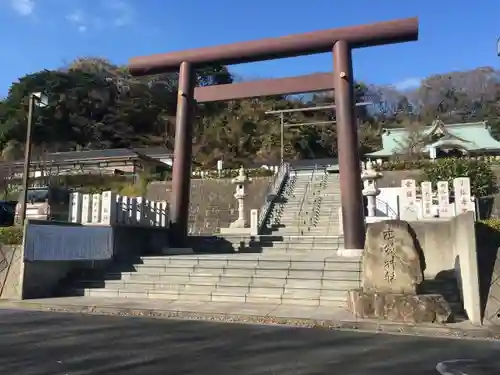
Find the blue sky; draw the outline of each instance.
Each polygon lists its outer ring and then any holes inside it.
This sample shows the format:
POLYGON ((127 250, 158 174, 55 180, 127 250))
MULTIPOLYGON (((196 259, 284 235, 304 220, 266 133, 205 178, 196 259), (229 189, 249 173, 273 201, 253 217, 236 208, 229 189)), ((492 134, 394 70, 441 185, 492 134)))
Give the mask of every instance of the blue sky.
MULTIPOLYGON (((19 77, 31 72, 59 67, 76 57, 89 56, 105 57, 115 63, 124 64, 129 57, 289 34, 417 16, 420 20, 420 37, 418 42, 371 48, 354 51, 354 66, 356 78, 369 83, 408 86, 431 74, 470 69, 480 66, 498 67, 500 60, 496 55, 496 40, 500 35, 500 0, 471 0, 402 2, 401 0, 312 0, 296 2, 281 0, 262 0, 242 1, 218 0, 0 0, 0 30, 2 37, 0 68, 0 95, 6 95, 9 85, 19 77)), ((231 70, 248 79, 290 76, 332 70, 331 54, 320 55, 233 66, 231 70)))

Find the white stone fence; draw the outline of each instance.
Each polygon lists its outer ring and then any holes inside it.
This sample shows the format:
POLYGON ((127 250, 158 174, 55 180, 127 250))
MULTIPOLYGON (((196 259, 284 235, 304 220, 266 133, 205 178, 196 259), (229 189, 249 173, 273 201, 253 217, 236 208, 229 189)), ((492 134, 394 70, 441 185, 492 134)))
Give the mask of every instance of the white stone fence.
POLYGON ((114 225, 160 227, 168 227, 169 219, 169 215, 168 203, 165 201, 153 201, 138 197, 132 197, 122 196, 110 191, 108 191, 98 194, 91 194, 73 193, 70 195, 69 216, 69 222, 78 223, 85 225, 114 225))
MULTIPOLYGON (((451 218, 465 212, 472 211, 477 218, 475 199, 471 194, 470 183, 470 178, 466 177, 460 177, 453 180, 454 202, 450 202, 449 185, 447 181, 439 181, 437 184, 437 190, 433 191, 431 182, 425 181, 421 183, 421 195, 417 196, 417 185, 415 180, 411 179, 401 180, 401 188, 377 188, 378 192, 375 204, 375 216, 369 215, 365 217, 366 224, 384 220, 393 219, 398 219, 407 221, 426 220, 444 218, 451 218)), ((339 231, 343 235, 343 228, 342 209, 339 207, 339 231)))
POLYGON ((421 193, 417 196, 417 184, 415 180, 411 179, 402 180, 400 188, 379 188, 380 192, 377 197, 376 208, 376 216, 387 216, 392 217, 395 213, 401 220, 414 220, 434 218, 447 218, 459 215, 464 212, 471 211, 475 213, 476 209, 475 203, 475 199, 471 194, 470 181, 469 177, 461 177, 453 179, 454 203, 450 201, 449 185, 447 181, 438 181, 437 188, 434 192, 430 181, 425 181, 420 184, 420 189, 421 193))

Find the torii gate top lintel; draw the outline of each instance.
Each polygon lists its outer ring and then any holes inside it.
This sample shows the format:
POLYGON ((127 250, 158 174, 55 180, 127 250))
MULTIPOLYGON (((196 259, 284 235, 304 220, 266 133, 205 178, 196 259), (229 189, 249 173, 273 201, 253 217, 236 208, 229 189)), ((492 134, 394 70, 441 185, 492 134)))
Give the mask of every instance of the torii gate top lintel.
POLYGON ((147 56, 136 57, 129 59, 129 70, 133 75, 138 76, 178 71, 181 62, 189 62, 195 66, 202 66, 212 64, 220 64, 227 65, 252 62, 330 52, 336 41, 342 40, 348 43, 351 48, 359 48, 413 41, 418 40, 418 17, 406 19, 318 31, 300 34, 208 47, 147 56))

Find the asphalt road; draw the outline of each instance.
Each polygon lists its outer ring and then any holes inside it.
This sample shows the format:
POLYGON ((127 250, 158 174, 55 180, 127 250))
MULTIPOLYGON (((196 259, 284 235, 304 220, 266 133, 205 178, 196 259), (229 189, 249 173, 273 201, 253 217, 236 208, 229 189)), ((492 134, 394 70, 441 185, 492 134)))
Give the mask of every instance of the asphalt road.
POLYGON ((256 375, 260 374, 285 375, 337 374, 342 375, 439 375, 435 365, 444 361, 439 367, 441 374, 500 375, 500 342, 419 338, 415 337, 268 326, 260 326, 122 317, 97 316, 0 310, 0 373, 10 375, 59 375, 94 374, 147 375, 151 374, 256 375), (455 363, 456 359, 474 360, 474 363, 455 363), (451 372, 458 367, 462 372, 451 372))

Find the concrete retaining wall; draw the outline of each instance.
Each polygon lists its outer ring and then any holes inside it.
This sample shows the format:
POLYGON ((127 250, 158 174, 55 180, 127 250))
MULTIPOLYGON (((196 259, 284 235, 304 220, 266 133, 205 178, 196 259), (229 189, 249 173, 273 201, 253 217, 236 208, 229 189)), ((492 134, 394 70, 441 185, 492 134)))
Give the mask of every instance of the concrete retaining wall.
POLYGON ((0 299, 21 299, 22 293, 23 271, 23 245, 1 245, 0 248, 0 294, 0 299))
POLYGON ((425 279, 433 279, 452 274, 456 277, 460 291, 463 304, 468 317, 473 324, 481 324, 481 316, 478 259, 476 243, 474 216, 472 212, 467 212, 449 219, 437 219, 408 222, 414 231, 417 244, 421 249, 425 257, 424 273, 425 279))
MULTIPOLYGON (((53 228, 58 227, 57 231, 51 231, 53 235, 60 235, 60 241, 68 246, 68 260, 61 259, 63 252, 60 248, 55 254, 58 258, 54 260, 49 259, 37 260, 29 257, 25 246, 0 246, 0 299, 13 299, 13 300, 51 297, 56 294, 62 282, 74 272, 89 269, 102 269, 106 267, 117 258, 128 258, 143 254, 159 254, 168 247, 168 229, 157 227, 111 227, 113 234, 112 251, 108 259, 85 259, 75 260, 71 251, 78 245, 67 241, 64 237, 65 229, 71 227, 73 232, 76 226, 52 222, 45 222, 53 228)), ((37 245, 31 241, 29 253, 33 252, 32 247, 37 245)), ((37 221, 35 225, 41 225, 37 221)))

